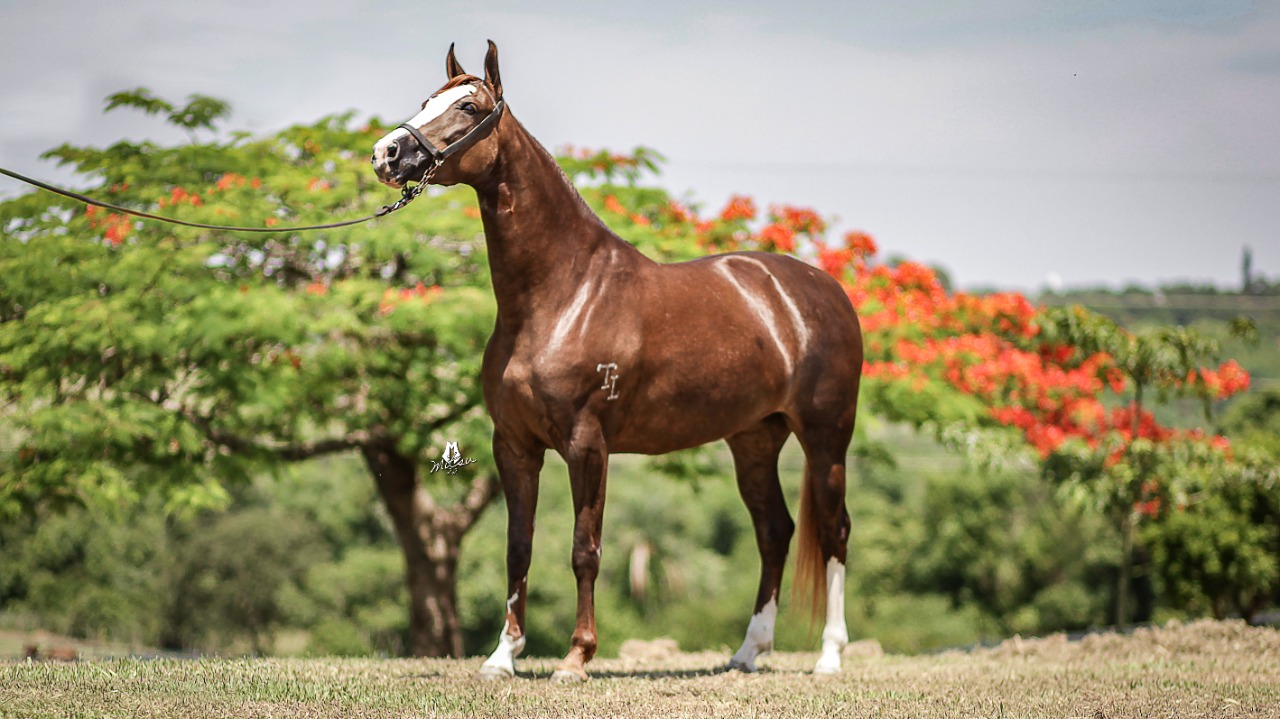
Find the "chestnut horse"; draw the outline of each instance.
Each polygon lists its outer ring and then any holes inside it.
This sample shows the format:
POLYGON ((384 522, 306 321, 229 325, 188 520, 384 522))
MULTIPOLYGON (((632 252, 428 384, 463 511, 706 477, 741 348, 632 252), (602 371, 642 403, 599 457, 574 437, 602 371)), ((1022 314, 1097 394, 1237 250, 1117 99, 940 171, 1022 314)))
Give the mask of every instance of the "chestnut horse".
POLYGON ((861 328, 848 298, 836 280, 795 258, 744 251, 666 265, 652 261, 611 231, 587 206, 551 156, 505 107, 496 46, 490 41, 483 80, 465 73, 450 48, 446 61, 448 80, 411 120, 375 143, 372 161, 379 180, 395 188, 422 181, 473 186, 478 196, 498 310, 495 328, 484 354, 482 380, 485 403, 494 423, 493 452, 508 508, 507 594, 505 622, 497 647, 479 671, 484 678, 510 677, 525 642, 525 607, 539 475, 547 448, 557 451, 568 465, 575 514, 572 563, 577 582, 577 619, 569 652, 551 678, 555 681, 586 680, 585 666, 598 648, 593 593, 599 567, 609 453, 662 454, 725 439, 733 455, 739 489, 752 518, 762 563, 759 590, 744 641, 729 665, 754 672, 756 658, 772 649, 778 594, 793 525, 779 482, 777 459, 786 439, 794 432, 807 458, 800 507, 797 585, 812 592, 815 616, 827 606, 817 673, 839 672, 841 648, 847 643, 843 590, 849 520, 844 501, 846 456, 854 426, 862 356, 861 328))

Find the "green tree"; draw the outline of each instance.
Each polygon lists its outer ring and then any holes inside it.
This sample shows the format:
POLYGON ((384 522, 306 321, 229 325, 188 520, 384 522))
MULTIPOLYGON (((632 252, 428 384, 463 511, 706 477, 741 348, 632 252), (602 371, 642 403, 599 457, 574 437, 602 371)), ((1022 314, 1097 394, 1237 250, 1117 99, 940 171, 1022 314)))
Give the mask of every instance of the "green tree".
POLYGON ((1218 360, 1220 343, 1188 327, 1159 328, 1130 332, 1106 317, 1077 306, 1047 309, 1043 316, 1044 333, 1040 341, 1065 344, 1084 356, 1102 353, 1120 375, 1113 379, 1126 388, 1130 399, 1114 432, 1094 446, 1077 440, 1068 442, 1045 459, 1045 474, 1078 491, 1077 496, 1105 511, 1112 519, 1121 539, 1120 566, 1116 582, 1114 622, 1123 627, 1129 620, 1129 593, 1140 526, 1144 519, 1156 516, 1171 503, 1183 504, 1196 485, 1197 474, 1224 467, 1219 448, 1206 443, 1199 432, 1184 434, 1159 426, 1151 412, 1152 405, 1165 402, 1175 396, 1194 395, 1203 400, 1206 417, 1214 399, 1231 395, 1248 384, 1248 376, 1231 362, 1216 371, 1204 369, 1206 362, 1218 360))
POLYGON ((1280 599, 1280 475, 1273 461, 1254 456, 1231 462, 1204 463, 1193 475, 1193 500, 1173 511, 1163 512, 1143 527, 1142 539, 1150 551, 1154 577, 1160 584, 1162 598, 1168 607, 1196 616, 1208 614, 1220 619, 1233 612, 1252 622, 1260 610, 1280 599))
MULTIPOLYGON (((15 445, 0 453, 0 514, 15 516, 40 506, 119 506, 157 492, 172 510, 226 505, 228 488, 290 462, 339 453, 356 453, 363 459, 391 518, 404 556, 410 601, 410 653, 425 655, 460 654, 456 585, 459 540, 497 493, 497 479, 485 469, 488 431, 480 405, 478 365, 493 316, 480 222, 460 211, 471 201, 466 190, 425 194, 412 208, 375 223, 318 233, 235 234, 142 222, 45 193, 31 193, 0 203, 0 399, 15 445), (427 471, 446 441, 456 441, 479 464, 452 478, 427 471)), ((256 139, 236 132, 221 140, 213 125, 228 113, 225 103, 197 96, 181 107, 139 90, 111 95, 107 108, 134 108, 189 130, 191 142, 172 148, 124 141, 105 148, 59 146, 46 155, 73 169, 103 200, 205 223, 291 225, 364 214, 391 199, 367 170, 367 150, 384 130, 375 121, 355 130, 348 114, 256 139)))
POLYGON ((200 646, 226 649, 245 636, 254 655, 270 654, 276 630, 286 622, 288 609, 281 599, 287 588, 299 585, 310 566, 318 562, 324 550, 317 528, 311 523, 294 521, 279 510, 255 508, 240 512, 211 514, 205 521, 193 523, 190 535, 177 545, 166 581, 169 599, 160 641, 167 648, 200 646))

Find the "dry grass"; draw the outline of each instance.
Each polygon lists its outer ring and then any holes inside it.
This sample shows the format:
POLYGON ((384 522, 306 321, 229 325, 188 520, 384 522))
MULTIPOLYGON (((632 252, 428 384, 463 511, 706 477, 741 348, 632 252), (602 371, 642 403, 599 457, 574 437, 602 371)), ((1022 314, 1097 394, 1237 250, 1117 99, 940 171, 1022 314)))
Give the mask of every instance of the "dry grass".
POLYGON ((0 717, 138 717, 458 717, 485 716, 608 717, 866 717, 1280 717, 1280 631, 1229 623, 1204 622, 1137 632, 1131 636, 1099 635, 1074 643, 1061 637, 1008 641, 995 648, 922 657, 880 656, 851 657, 839 677, 817 677, 804 673, 817 655, 787 654, 764 660, 769 669, 755 676, 722 672, 723 654, 634 653, 628 658, 593 662, 594 680, 580 687, 553 686, 546 682, 555 660, 525 660, 519 679, 491 685, 473 679, 480 660, 117 660, 56 664, 0 663, 0 717))

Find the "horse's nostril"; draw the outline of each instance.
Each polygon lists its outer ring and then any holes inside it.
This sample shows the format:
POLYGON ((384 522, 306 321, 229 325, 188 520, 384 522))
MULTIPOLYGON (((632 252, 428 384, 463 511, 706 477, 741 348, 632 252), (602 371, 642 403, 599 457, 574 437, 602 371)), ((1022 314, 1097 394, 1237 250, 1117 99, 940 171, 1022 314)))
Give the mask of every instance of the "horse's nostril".
POLYGON ((389 160, 395 159, 398 155, 398 143, 393 142, 387 147, 386 154, 386 158, 389 160))

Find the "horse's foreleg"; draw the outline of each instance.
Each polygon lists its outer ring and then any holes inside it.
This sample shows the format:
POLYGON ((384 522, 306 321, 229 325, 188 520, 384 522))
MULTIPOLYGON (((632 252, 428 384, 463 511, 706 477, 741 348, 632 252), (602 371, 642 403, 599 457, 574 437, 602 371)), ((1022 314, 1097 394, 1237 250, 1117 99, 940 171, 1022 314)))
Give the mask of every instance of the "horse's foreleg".
POLYGON ((503 488, 508 511, 508 541, 507 562, 508 584, 504 626, 497 647, 481 667, 480 677, 490 679, 500 679, 514 676, 514 659, 525 647, 525 614, 527 594, 527 579, 531 556, 534 521, 538 492, 539 473, 543 463, 544 449, 534 451, 513 446, 495 432, 493 443, 494 456, 503 488))
POLYGON ((789 544, 794 528, 780 485, 777 468, 778 454, 790 433, 781 417, 772 417, 751 429, 729 437, 728 442, 733 455, 739 490, 753 521, 761 562, 761 578, 752 616, 742 645, 730 660, 730 668, 754 673, 756 658, 772 651, 777 612, 777 601, 789 544))
POLYGON ((594 609, 594 585, 598 574, 601 555, 601 538, 607 471, 607 452, 598 422, 594 417, 584 417, 574 429, 566 457, 569 473, 575 511, 572 564, 577 583, 577 618, 569 652, 552 676, 552 681, 563 682, 586 681, 585 664, 593 658, 598 645, 594 609))

